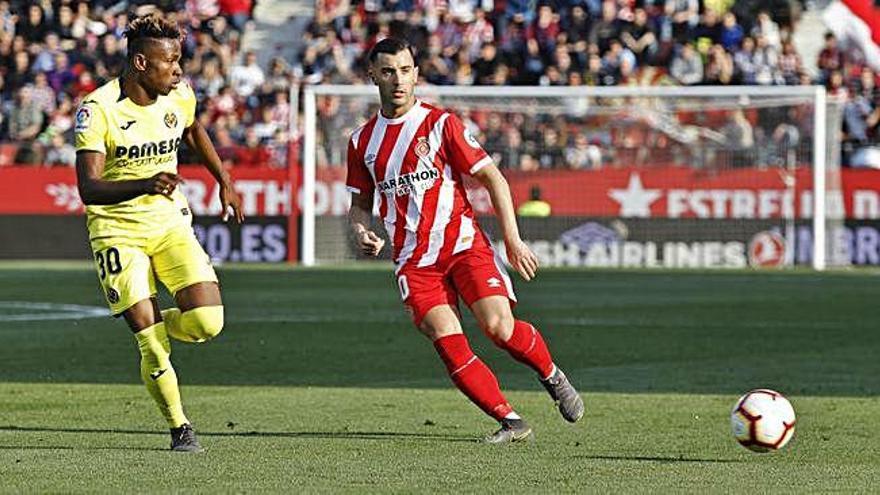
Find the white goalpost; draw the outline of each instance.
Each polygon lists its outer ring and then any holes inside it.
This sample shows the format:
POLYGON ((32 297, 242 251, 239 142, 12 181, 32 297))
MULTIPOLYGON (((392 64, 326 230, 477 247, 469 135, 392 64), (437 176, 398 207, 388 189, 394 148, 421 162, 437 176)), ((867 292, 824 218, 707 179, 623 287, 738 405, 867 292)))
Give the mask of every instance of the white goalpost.
MULTIPOLYGON (((835 132, 841 125, 841 107, 819 86, 484 87, 419 86, 417 97, 457 112, 506 174, 518 204, 538 189, 554 209, 551 217, 522 219, 524 236, 545 264, 597 266, 699 268, 751 266, 809 266, 817 270, 849 263, 841 249, 844 212, 840 181, 839 146, 835 132)), ((302 265, 331 265, 360 259, 351 247, 344 215, 345 152, 351 131, 375 114, 379 103, 375 86, 304 86, 300 241, 302 265)), ((468 194, 490 237, 495 227, 485 193, 469 186, 468 194)))

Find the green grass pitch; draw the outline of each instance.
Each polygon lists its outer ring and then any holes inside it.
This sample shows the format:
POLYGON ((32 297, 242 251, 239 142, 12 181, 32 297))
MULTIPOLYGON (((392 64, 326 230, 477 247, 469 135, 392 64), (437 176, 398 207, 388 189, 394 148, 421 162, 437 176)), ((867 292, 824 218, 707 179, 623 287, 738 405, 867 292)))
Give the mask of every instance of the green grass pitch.
POLYGON ((495 371, 510 400, 535 428, 536 442, 497 448, 479 444, 476 440, 496 427, 452 387, 430 344, 413 329, 399 302, 389 267, 350 270, 220 267, 227 313, 227 327, 216 341, 200 345, 174 344, 172 357, 181 380, 185 405, 208 452, 196 455, 168 453, 168 435, 163 421, 139 380, 137 346, 122 322, 106 317, 82 317, 103 304, 92 269, 80 265, 0 264, 0 492, 140 492, 476 492, 480 493, 629 492, 868 492, 876 490, 880 474, 880 290, 876 273, 600 271, 546 269, 533 283, 518 282, 518 314, 541 328, 557 360, 584 394, 587 412, 581 424, 565 424, 529 370, 492 346, 467 317, 465 324, 474 348, 495 371), (789 396, 799 417, 795 438, 784 451, 763 455, 750 453, 736 444, 730 435, 729 412, 739 394, 756 387, 772 387, 789 396))

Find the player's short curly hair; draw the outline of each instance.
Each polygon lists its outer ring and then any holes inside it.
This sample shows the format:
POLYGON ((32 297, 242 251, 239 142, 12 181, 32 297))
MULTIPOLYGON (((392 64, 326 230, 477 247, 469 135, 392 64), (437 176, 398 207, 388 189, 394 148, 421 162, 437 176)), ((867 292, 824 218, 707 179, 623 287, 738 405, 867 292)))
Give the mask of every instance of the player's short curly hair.
POLYGON ((145 41, 151 39, 167 39, 180 40, 183 35, 178 25, 170 21, 158 14, 151 14, 144 16, 135 18, 128 25, 124 34, 128 40, 128 48, 129 56, 142 52, 145 41))

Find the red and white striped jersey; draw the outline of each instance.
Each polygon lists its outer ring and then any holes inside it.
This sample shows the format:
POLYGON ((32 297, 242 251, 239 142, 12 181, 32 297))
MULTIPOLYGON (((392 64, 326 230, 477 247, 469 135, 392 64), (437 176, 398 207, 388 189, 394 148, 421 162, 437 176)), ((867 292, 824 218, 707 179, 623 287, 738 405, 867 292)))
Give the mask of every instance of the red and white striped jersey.
POLYGON ((359 194, 375 189, 379 194, 379 212, 393 246, 392 258, 399 270, 405 266, 427 267, 470 248, 476 243, 483 245, 483 238, 462 183, 462 174, 472 174, 491 163, 491 159, 457 116, 443 109, 418 101, 407 113, 395 119, 387 119, 379 113, 353 133, 349 142, 347 163, 348 171, 346 185, 351 192, 359 194))

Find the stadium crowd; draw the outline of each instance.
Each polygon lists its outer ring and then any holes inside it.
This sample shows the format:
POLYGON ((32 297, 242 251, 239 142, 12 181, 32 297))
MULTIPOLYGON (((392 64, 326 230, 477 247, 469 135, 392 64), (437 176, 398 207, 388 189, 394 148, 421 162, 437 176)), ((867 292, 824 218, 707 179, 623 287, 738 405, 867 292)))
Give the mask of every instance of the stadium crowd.
POLYGON ((176 19, 186 31, 183 47, 183 68, 192 83, 199 102, 199 118, 212 135, 219 154, 226 163, 247 166, 269 163, 283 165, 287 163, 287 144, 290 107, 287 97, 294 78, 280 58, 265 69, 257 65, 255 53, 240 53, 241 38, 251 19, 254 5, 253 0, 188 0, 144 1, 110 0, 78 1, 69 0, 17 1, 0 1, 0 143, 0 164, 35 164, 71 166, 75 160, 72 135, 75 109, 85 95, 121 73, 126 61, 125 26, 132 17, 159 10, 176 19))
MULTIPOLYGON (((845 99, 843 128, 844 160, 855 150, 875 142, 880 110, 880 95, 876 90, 876 76, 859 57, 841 51, 830 33, 817 62, 817 74, 808 74, 791 38, 801 6, 797 3, 720 0, 426 0, 370 0, 350 3, 346 0, 320 0, 296 69, 307 83, 367 83, 363 60, 370 47, 385 36, 403 37, 413 44, 423 83, 437 85, 631 86, 636 85, 826 85, 830 94, 845 99)), ((573 115, 531 119, 525 115, 475 111, 469 115, 471 127, 503 166, 522 169, 599 167, 604 165, 651 161, 704 162, 707 156, 723 165, 771 165, 783 161, 791 148, 808 155, 812 130, 806 108, 779 109, 775 112, 733 110, 715 115, 679 114, 682 126, 694 125, 707 130, 695 158, 694 143, 675 139, 669 133, 615 114, 589 118, 573 115)), ((325 145, 319 163, 340 164, 345 147, 318 137, 325 145)), ((325 121, 334 121, 328 110, 345 106, 330 103, 322 110, 325 121)))
MULTIPOLYGON (((82 96, 120 73, 125 62, 124 27, 130 18, 160 8, 185 27, 184 68, 197 93, 201 121, 210 132, 222 159, 231 166, 286 165, 299 133, 288 128, 292 111, 288 90, 300 84, 367 83, 363 59, 372 45, 385 36, 403 36, 413 44, 425 85, 732 85, 826 85, 831 95, 845 99, 843 137, 845 161, 877 141, 880 104, 875 75, 859 58, 840 51, 833 36, 828 34, 814 74, 807 73, 791 39, 798 8, 767 8, 775 3, 725 0, 339 0, 318 0, 300 51, 293 61, 275 57, 263 68, 254 52, 241 52, 240 43, 255 6, 253 0, 79 1, 68 0, 16 1, 0 1, 0 159, 0 164, 71 165, 75 158, 72 142, 73 113, 82 96)), ((769 115, 767 110, 732 110, 721 112, 678 112, 679 125, 700 129, 700 147, 650 123, 610 112, 586 115, 575 109, 545 117, 465 109, 465 120, 503 167, 530 170, 545 168, 595 168, 625 163, 709 163, 774 165, 792 149, 807 154, 812 127, 805 108, 792 107, 769 115)), ((319 166, 344 165, 346 130, 351 128, 350 109, 332 97, 319 101, 319 166)))

